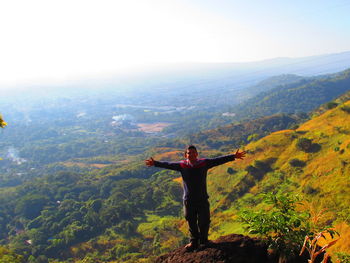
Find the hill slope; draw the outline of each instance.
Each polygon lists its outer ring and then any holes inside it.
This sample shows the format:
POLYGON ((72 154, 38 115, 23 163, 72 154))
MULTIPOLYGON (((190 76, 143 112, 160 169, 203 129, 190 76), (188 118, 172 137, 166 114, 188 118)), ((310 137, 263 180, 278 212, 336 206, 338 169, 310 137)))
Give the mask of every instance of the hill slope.
POLYGON ((320 115, 302 124, 297 130, 284 130, 273 133, 255 142, 250 143, 246 148, 249 153, 246 159, 235 163, 235 180, 229 173, 229 169, 233 164, 226 164, 211 171, 208 182, 209 188, 212 195, 212 206, 216 214, 213 220, 213 227, 212 238, 223 234, 227 234, 232 231, 242 231, 241 226, 233 219, 241 207, 254 207, 258 206, 253 201, 255 196, 261 193, 272 192, 290 192, 301 195, 311 211, 327 211, 322 219, 324 223, 331 223, 336 226, 342 236, 341 240, 332 250, 350 253, 349 237, 350 231, 349 203, 350 199, 350 138, 350 100, 343 104, 320 115))
POLYGON ((308 112, 316 108, 320 105, 336 98, 350 89, 350 69, 349 69, 339 73, 330 75, 326 75, 320 78, 306 78, 299 81, 277 87, 267 91, 262 92, 241 104, 232 108, 231 111, 235 113, 237 119, 241 119, 253 116, 256 118, 260 116, 267 116, 278 113, 285 113, 308 112))

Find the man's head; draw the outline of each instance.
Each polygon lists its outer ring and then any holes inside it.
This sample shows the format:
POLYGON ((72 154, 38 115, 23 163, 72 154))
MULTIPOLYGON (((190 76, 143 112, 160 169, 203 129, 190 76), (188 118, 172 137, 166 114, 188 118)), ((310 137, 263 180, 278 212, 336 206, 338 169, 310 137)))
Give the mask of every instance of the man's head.
POLYGON ((189 160, 190 162, 195 161, 196 161, 198 157, 198 153, 196 147, 194 145, 190 145, 186 148, 185 153, 185 158, 189 160))

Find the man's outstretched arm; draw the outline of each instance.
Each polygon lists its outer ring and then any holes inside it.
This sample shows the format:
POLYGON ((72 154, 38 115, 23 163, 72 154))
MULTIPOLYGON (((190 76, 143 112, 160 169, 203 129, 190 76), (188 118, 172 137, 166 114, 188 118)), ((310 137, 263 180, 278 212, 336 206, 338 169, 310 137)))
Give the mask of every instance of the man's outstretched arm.
POLYGON ((145 160, 145 164, 149 167, 153 166, 163 168, 179 171, 181 168, 180 163, 168 162, 162 162, 154 160, 151 156, 149 159, 145 160))
POLYGON ((245 157, 246 153, 247 152, 243 151, 239 152, 239 149, 238 149, 235 154, 235 159, 243 159, 245 157))
POLYGON ((245 156, 246 152, 245 151, 241 151, 240 153, 239 149, 238 149, 235 154, 228 155, 215 158, 209 159, 207 159, 209 169, 210 168, 223 164, 227 162, 233 161, 236 159, 243 159, 245 156))
POLYGON ((151 156, 150 158, 145 160, 145 164, 149 167, 154 166, 154 162, 155 162, 153 158, 151 156))

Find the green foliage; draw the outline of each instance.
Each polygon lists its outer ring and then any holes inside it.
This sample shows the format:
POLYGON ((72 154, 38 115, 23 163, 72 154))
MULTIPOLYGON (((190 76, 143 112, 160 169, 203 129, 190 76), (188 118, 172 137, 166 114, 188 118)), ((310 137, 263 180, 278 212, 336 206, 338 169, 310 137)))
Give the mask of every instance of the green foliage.
POLYGON ((335 257, 337 260, 337 262, 344 263, 350 263, 350 254, 346 253, 342 253, 338 252, 339 253, 335 253, 335 257))
POLYGON ((277 113, 275 112, 290 113, 309 112, 324 103, 326 103, 343 94, 349 90, 350 78, 349 70, 346 70, 337 74, 325 76, 321 76, 317 78, 304 78, 299 81, 285 85, 281 85, 269 90, 262 92, 248 100, 238 105, 231 108, 229 112, 235 112, 237 119, 262 116, 267 116, 277 113))
POLYGON ((297 197, 290 194, 281 194, 269 193, 264 195, 264 203, 269 206, 266 208, 258 211, 246 210, 240 213, 240 220, 246 225, 246 229, 252 234, 255 234, 266 239, 267 242, 270 247, 287 256, 290 255, 295 255, 299 252, 304 239, 311 229, 307 223, 310 216, 310 214, 306 212, 301 212, 296 210, 296 205, 299 200, 297 197))
POLYGON ((24 259, 23 256, 19 255, 18 255, 12 251, 4 247, 0 246, 0 263, 24 263, 24 259))
POLYGON ((20 214, 25 217, 29 219, 33 219, 39 215, 44 206, 47 202, 48 200, 46 196, 42 195, 35 194, 33 195, 28 195, 21 199, 20 199, 15 208, 15 212, 20 214))
POLYGON ((255 133, 250 135, 249 135, 247 139, 248 142, 252 141, 256 141, 259 137, 259 134, 255 133))
MULTIPOLYGON (((85 175, 69 172, 60 172, 26 183, 16 188, 11 195, 0 195, 0 222, 1 236, 10 238, 11 246, 15 247, 17 251, 28 255, 32 254, 35 262, 45 257, 50 258, 56 258, 68 247, 83 242, 102 234, 105 230, 109 229, 120 238, 128 240, 132 237, 139 236, 137 232, 137 225, 145 219, 147 210, 160 215, 162 217, 168 215, 178 216, 181 212, 181 202, 182 190, 180 184, 173 181, 176 174, 165 170, 154 173, 154 169, 149 169, 148 174, 153 170, 153 177, 146 179, 119 179, 111 176, 100 180, 90 179, 89 175, 85 175), (25 240, 31 240, 32 246, 26 245, 25 240), (16 200, 10 197, 16 195, 16 200)), ((130 164, 129 169, 134 174, 142 174, 144 167, 137 166, 134 170, 130 164)), ((153 253, 148 249, 139 247, 126 253, 134 253, 143 249, 144 253, 153 253)), ((124 251, 121 247, 118 253, 124 251)))

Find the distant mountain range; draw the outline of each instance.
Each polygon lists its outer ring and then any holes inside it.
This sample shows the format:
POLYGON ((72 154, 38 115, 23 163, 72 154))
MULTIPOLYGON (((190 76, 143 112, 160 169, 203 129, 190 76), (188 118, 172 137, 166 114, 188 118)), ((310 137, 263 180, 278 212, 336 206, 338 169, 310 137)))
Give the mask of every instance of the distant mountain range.
MULTIPOLYGON (((35 98, 52 96, 59 97, 65 97, 87 95, 97 98, 104 96, 134 98, 135 102, 141 101, 148 104, 153 103, 164 105, 188 105, 192 103, 203 106, 217 103, 228 105, 241 102, 259 92, 253 86, 269 77, 292 74, 307 77, 338 72, 350 68, 350 51, 346 52, 298 58, 277 58, 259 61, 240 63, 194 63, 163 65, 157 65, 135 72, 123 73, 116 73, 108 77, 59 83, 42 83, 32 84, 30 89, 36 90, 30 97, 35 98)), ((23 96, 23 90, 19 94, 23 96)))

